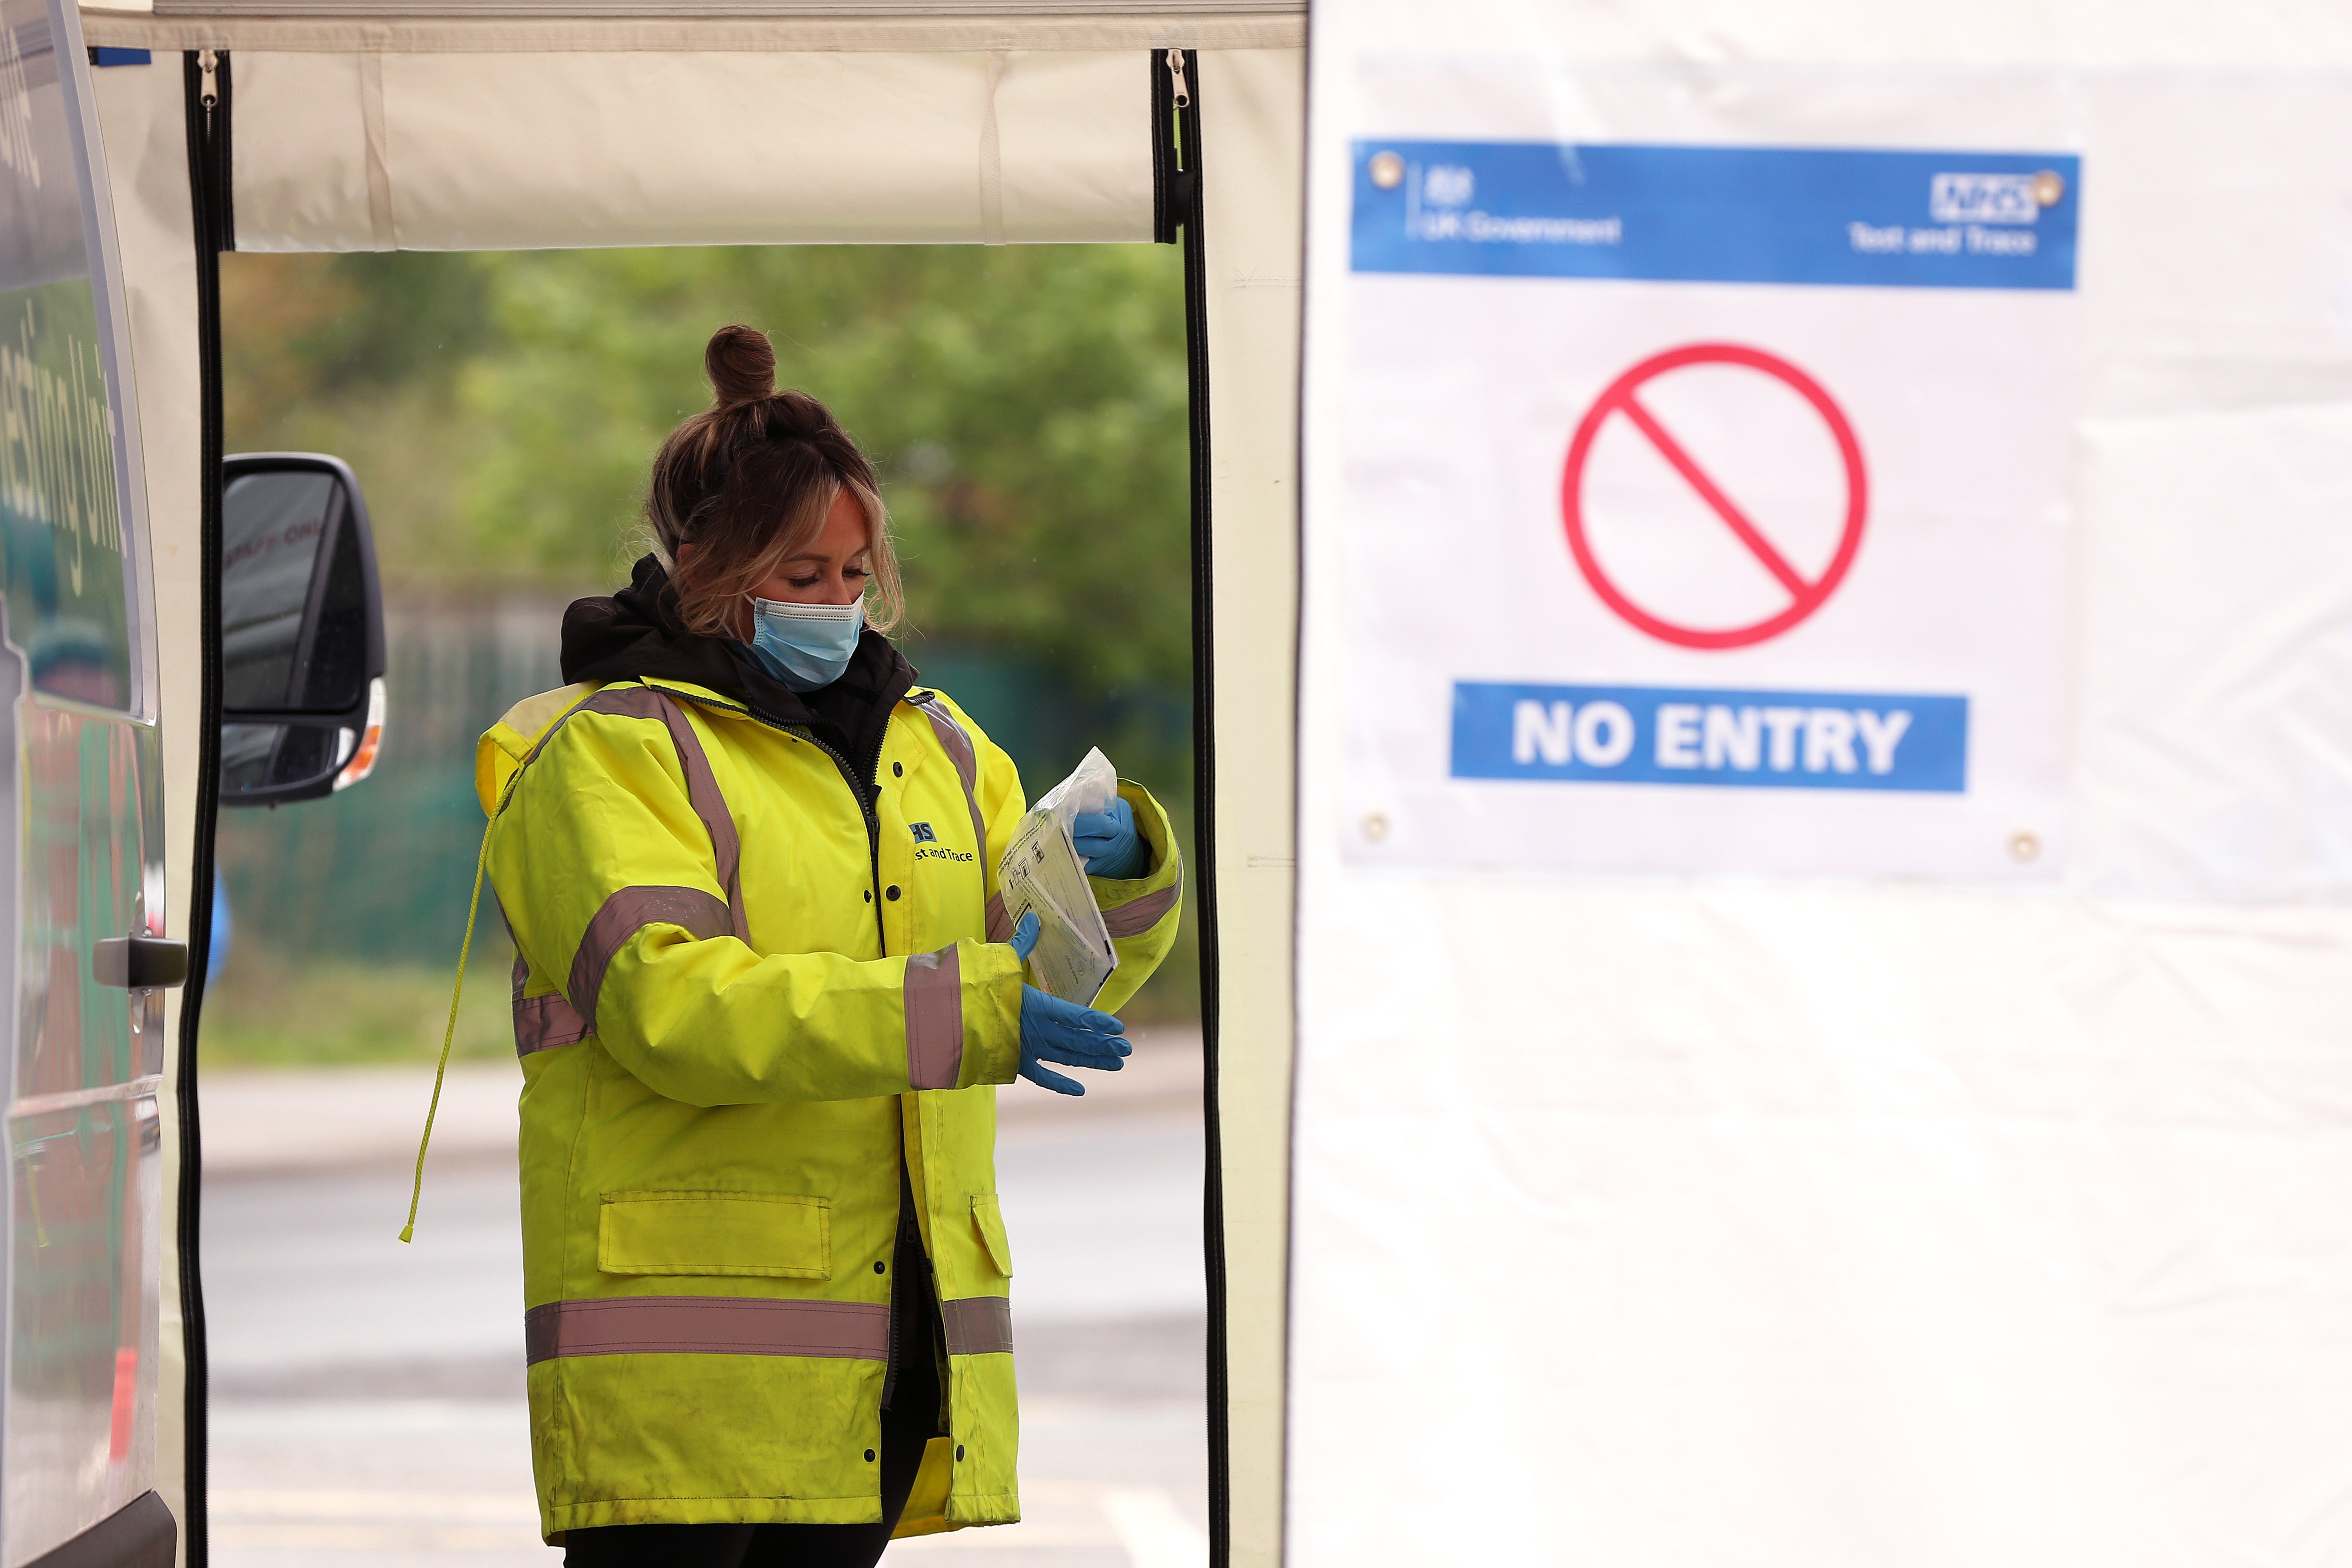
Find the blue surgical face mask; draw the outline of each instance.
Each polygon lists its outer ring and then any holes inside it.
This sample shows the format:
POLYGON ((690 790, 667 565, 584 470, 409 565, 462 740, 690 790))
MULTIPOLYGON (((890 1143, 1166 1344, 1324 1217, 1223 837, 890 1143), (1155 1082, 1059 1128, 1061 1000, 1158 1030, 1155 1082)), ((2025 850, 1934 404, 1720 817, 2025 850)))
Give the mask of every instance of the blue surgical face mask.
POLYGON ((754 634, 750 647, 761 665, 796 692, 812 691, 831 684, 842 675, 855 652, 864 623, 863 598, 848 605, 809 605, 753 598, 752 606, 754 634))

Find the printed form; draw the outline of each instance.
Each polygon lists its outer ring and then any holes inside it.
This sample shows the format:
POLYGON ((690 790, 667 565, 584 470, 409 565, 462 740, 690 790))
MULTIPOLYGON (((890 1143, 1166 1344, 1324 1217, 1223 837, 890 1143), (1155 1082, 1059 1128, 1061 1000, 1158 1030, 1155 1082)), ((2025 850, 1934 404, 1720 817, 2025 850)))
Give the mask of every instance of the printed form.
POLYGON ((1040 937, 1027 962, 1034 984, 1055 996, 1090 1005, 1118 965, 1118 957, 1072 837, 1072 823, 1077 813, 1106 811, 1117 793, 1117 775, 1097 748, 1091 750, 1076 770, 1039 800, 1018 825, 999 867, 999 887, 1007 915, 1016 925, 1024 913, 1035 912, 1040 923, 1040 937))

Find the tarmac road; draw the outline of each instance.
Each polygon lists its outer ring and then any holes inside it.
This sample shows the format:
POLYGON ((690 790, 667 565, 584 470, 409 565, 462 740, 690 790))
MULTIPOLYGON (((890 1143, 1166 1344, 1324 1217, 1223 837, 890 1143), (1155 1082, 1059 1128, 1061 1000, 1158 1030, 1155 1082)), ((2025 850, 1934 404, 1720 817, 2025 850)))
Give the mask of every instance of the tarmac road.
MULTIPOLYGON (((537 1541, 522 1394, 520 1258, 511 1137, 518 1070, 501 1064, 453 1072, 437 1130, 415 1245, 397 1243, 430 1075, 404 1068, 218 1075, 203 1087, 206 1156, 203 1255, 212 1363, 213 1552, 221 1568, 292 1568, 329 1556, 353 1568, 407 1568, 423 1563, 552 1568, 561 1556, 537 1541)), ((1197 1568, 1207 1561, 1198 1035, 1140 1032, 1131 1068, 1075 1103, 1019 1085, 1001 1095, 1000 1186, 1016 1254, 1015 1315, 1023 1397, 1023 1523, 898 1543, 886 1562, 944 1557, 982 1568, 1197 1568)))

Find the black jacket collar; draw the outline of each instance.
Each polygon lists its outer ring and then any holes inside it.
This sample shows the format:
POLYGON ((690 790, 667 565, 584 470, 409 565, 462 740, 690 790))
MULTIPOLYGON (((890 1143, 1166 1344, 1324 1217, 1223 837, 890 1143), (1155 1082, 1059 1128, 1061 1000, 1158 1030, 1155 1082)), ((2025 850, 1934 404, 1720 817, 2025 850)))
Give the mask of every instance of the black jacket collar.
POLYGON ((740 700, 757 717, 773 724, 805 729, 858 765, 869 787, 890 712, 919 679, 918 672, 884 636, 867 627, 841 679, 813 693, 797 693, 768 673, 741 645, 729 638, 703 637, 687 630, 678 616, 676 592, 659 561, 649 554, 636 562, 630 584, 610 597, 578 599, 567 608, 562 629, 562 670, 566 682, 604 682, 652 678, 692 683, 740 700))

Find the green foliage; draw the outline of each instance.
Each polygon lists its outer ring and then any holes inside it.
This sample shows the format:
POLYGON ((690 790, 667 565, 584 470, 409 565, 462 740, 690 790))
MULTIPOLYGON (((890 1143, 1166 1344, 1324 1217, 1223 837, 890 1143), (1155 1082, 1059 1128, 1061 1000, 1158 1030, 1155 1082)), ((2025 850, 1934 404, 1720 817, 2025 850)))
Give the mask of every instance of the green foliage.
MULTIPOLYGON (((447 967, 322 956, 296 961, 275 950, 240 944, 205 1003, 202 1049, 206 1067, 333 1065, 436 1060, 448 1020, 455 957, 447 967)), ((457 1060, 510 1059, 514 1047, 505 976, 512 949, 496 934, 479 942, 469 968, 452 1053, 457 1060)))
POLYGON ((741 320, 772 333, 782 380, 824 399, 878 461, 906 558, 915 650, 926 640, 1020 655, 1053 668, 1077 696, 1104 697, 1185 685, 1190 658, 1181 261, 1168 247, 759 247, 338 257, 301 268, 311 258, 226 258, 234 341, 232 437, 244 446, 341 444, 383 519, 387 577, 397 585, 586 584, 611 582, 635 553, 645 476, 655 447, 677 420, 708 405, 699 352, 715 326, 741 320))

